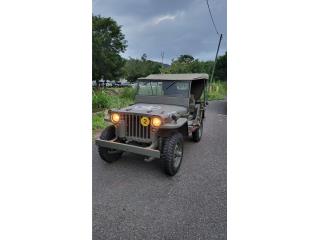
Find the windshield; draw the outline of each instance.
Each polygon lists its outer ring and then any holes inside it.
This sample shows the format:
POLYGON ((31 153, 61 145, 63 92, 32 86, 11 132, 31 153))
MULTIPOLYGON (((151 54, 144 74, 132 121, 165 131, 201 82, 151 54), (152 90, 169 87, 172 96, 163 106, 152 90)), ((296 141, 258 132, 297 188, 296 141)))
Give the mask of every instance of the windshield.
POLYGON ((156 81, 152 80, 152 81, 143 80, 138 82, 138 92, 137 94, 141 96, 162 96, 185 97, 189 97, 189 90, 190 86, 189 81, 156 81))

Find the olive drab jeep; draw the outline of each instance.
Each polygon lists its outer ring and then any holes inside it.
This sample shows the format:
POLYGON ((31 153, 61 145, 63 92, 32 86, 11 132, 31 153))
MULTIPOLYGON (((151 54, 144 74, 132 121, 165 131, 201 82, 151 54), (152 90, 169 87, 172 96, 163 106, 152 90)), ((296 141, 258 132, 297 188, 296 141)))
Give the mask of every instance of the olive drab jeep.
POLYGON ((162 161, 165 173, 171 176, 175 175, 179 169, 183 158, 183 138, 191 135, 194 142, 199 142, 202 138, 205 109, 207 104, 206 93, 206 87, 208 79, 208 74, 197 74, 154 74, 138 79, 137 84, 137 93, 135 97, 135 103, 127 107, 109 110, 106 119, 110 124, 96 141, 100 157, 105 161, 109 163, 118 160, 123 152, 129 152, 146 156, 145 160, 150 161, 156 159, 162 161))

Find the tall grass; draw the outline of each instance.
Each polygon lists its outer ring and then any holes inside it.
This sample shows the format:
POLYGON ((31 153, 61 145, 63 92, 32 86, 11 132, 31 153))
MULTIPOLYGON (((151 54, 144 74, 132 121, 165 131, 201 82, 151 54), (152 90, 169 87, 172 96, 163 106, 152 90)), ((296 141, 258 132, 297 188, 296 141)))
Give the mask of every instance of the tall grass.
POLYGON ((119 108, 127 106, 132 103, 133 103, 135 94, 137 89, 131 88, 124 88, 122 89, 112 89, 112 91, 103 89, 99 90, 93 91, 92 98, 92 109, 94 113, 92 115, 92 129, 97 130, 105 128, 107 123, 104 120, 104 110, 114 108, 119 108))
POLYGON ((222 82, 218 81, 209 86, 208 96, 208 100, 223 100, 227 94, 227 84, 226 82, 222 82))
POLYGON ((93 114, 92 117, 92 128, 93 130, 102 129, 106 127, 106 122, 104 120, 104 112, 98 112, 100 113, 93 114))
POLYGON ((135 89, 137 88, 123 88, 121 91, 121 98, 125 99, 129 99, 134 100, 135 95, 137 90, 135 89))
POLYGON ((131 88, 124 88, 119 91, 119 93, 115 92, 109 92, 106 90, 97 90, 93 92, 92 99, 92 106, 93 112, 102 111, 100 110, 115 108, 119 108, 127 106, 133 102, 135 94, 135 89, 131 88))

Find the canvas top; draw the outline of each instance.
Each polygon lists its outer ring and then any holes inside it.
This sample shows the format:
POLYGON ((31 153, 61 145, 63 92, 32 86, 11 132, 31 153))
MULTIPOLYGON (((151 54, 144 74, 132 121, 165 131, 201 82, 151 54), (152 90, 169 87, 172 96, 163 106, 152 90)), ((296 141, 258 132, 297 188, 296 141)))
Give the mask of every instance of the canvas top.
POLYGON ((204 73, 193 73, 187 74, 183 73, 185 74, 152 74, 145 77, 138 78, 138 80, 169 80, 173 81, 180 80, 204 80, 202 79, 208 80, 208 74, 204 73))

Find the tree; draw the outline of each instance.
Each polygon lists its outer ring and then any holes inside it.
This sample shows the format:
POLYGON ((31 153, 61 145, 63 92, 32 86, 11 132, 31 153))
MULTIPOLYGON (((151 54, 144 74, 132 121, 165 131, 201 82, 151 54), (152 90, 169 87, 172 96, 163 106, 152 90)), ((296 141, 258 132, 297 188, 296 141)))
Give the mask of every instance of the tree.
POLYGON ((194 59, 194 57, 190 55, 180 55, 177 59, 173 59, 171 64, 170 67, 160 69, 162 73, 197 73, 208 72, 209 74, 209 66, 207 62, 203 62, 198 60, 199 59, 194 59))
POLYGON ((147 56, 145 52, 141 57, 142 62, 143 61, 146 61, 147 60, 147 56))
POLYGON ((162 66, 161 63, 152 61, 151 60, 147 60, 147 55, 143 54, 141 58, 141 61, 140 59, 136 59, 130 58, 127 60, 123 69, 125 78, 129 81, 131 82, 136 81, 137 78, 146 76, 150 74, 155 74, 160 73, 160 70, 162 66))
MULTIPOLYGON (((169 67, 165 68, 161 68, 161 72, 164 73, 206 73, 210 76, 211 75, 214 61, 200 61, 197 59, 193 59, 195 58, 190 55, 180 55, 177 59, 173 59, 171 64, 169 67)), ((227 53, 226 53, 222 56, 218 57, 214 75, 214 79, 217 80, 226 81, 227 79, 227 53)))
POLYGON ((180 55, 178 59, 177 60, 178 62, 182 62, 189 63, 193 61, 194 61, 194 57, 190 55, 184 54, 185 55, 180 55))
POLYGON ((99 80, 102 76, 106 79, 119 79, 123 75, 122 70, 123 65, 124 66, 125 62, 120 55, 121 52, 124 52, 127 46, 127 42, 124 35, 121 31, 121 27, 110 17, 107 18, 99 16, 92 16, 92 76, 93 80, 99 80))
POLYGON ((214 79, 216 80, 227 81, 227 53, 226 51, 224 55, 217 58, 217 61, 214 74, 214 79))

